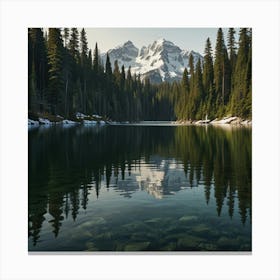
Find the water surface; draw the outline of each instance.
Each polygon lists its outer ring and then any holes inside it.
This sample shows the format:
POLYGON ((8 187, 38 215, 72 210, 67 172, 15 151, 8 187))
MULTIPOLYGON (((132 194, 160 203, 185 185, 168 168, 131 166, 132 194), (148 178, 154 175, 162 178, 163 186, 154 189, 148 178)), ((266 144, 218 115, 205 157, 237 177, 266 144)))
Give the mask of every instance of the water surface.
POLYGON ((28 197, 29 251, 251 251, 251 128, 246 128, 198 126, 158 126, 119 126, 87 127, 83 126, 65 127, 58 126, 46 128, 41 126, 29 131, 29 188, 28 197))

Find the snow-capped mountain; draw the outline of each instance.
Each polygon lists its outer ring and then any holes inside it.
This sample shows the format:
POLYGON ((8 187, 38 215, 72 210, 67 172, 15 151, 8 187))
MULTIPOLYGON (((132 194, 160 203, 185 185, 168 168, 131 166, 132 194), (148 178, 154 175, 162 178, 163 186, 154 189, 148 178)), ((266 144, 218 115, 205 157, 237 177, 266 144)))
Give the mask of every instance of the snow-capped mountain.
MULTIPOLYGON (((138 55, 139 50, 134 45, 131 41, 127 41, 122 45, 108 51, 108 52, 112 66, 114 65, 114 61, 117 60, 120 68, 123 64, 127 69, 130 65, 131 67, 135 65, 135 60, 138 55)), ((105 62, 106 56, 106 54, 103 55, 105 62)))
MULTIPOLYGON (((191 53, 194 58, 194 63, 196 64, 199 58, 203 61, 203 57, 198 52, 183 50, 170 41, 164 39, 160 39, 155 41, 147 47, 145 46, 139 49, 130 41, 128 41, 122 45, 108 51, 108 52, 112 66, 112 68, 116 59, 120 68, 123 64, 126 70, 127 70, 130 65, 132 74, 140 74, 142 79, 149 77, 152 83, 159 83, 165 81, 181 80, 184 68, 189 68, 189 57, 191 53)), ((106 58, 106 54, 102 54, 103 63, 105 63, 106 58)))

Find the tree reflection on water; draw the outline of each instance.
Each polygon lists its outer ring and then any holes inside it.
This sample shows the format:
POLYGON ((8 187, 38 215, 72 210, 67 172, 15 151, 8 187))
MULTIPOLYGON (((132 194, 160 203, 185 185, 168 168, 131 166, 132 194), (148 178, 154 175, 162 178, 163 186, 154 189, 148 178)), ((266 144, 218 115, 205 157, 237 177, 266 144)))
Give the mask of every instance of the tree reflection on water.
POLYGON ((247 220, 251 221, 251 129, 230 127, 224 128, 186 126, 172 127, 129 127, 125 126, 96 128, 79 126, 65 129, 61 127, 55 127, 47 129, 40 128, 29 131, 29 160, 28 164, 29 180, 28 199, 29 235, 35 246, 40 237, 40 231, 47 212, 51 216, 50 223, 54 236, 58 236, 63 220, 71 218, 75 221, 81 209, 86 209, 90 201, 89 196, 93 191, 98 199, 101 188, 113 189, 121 195, 129 199, 139 190, 145 191, 157 199, 163 199, 185 188, 195 188, 202 184, 204 186, 205 204, 209 203, 211 193, 214 195, 218 217, 223 207, 227 209, 228 215, 232 218, 236 199, 238 203, 238 210, 242 223, 245 224, 247 220))

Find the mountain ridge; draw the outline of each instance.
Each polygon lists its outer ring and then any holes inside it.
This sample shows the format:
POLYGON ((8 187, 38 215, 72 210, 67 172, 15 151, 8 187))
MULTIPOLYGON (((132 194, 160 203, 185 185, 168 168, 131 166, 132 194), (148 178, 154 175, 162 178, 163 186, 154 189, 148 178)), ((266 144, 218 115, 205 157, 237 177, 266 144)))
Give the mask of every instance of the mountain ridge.
POLYGON ((194 58, 194 64, 196 64, 199 58, 203 62, 203 58, 201 54, 192 50, 183 50, 172 42, 163 38, 161 38, 156 40, 147 46, 143 46, 140 48, 136 47, 130 39, 121 45, 117 46, 106 53, 101 54, 101 58, 104 64, 106 60, 106 54, 108 53, 112 65, 114 65, 114 61, 117 60, 120 68, 123 64, 126 71, 131 67, 131 73, 136 75, 140 74, 142 80, 148 77, 152 83, 171 82, 175 80, 181 80, 183 72, 185 68, 189 69, 189 58, 191 53, 194 58))

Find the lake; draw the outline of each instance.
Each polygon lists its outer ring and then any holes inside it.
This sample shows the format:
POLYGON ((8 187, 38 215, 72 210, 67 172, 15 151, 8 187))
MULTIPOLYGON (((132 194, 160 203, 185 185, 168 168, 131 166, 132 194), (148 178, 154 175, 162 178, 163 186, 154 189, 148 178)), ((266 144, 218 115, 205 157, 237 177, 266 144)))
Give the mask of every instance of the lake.
POLYGON ((57 126, 51 127, 41 126, 28 131, 28 247, 29 251, 252 251, 252 244, 252 199, 251 172, 252 132, 251 128, 225 126, 221 127, 205 126, 169 126, 165 124, 153 126, 85 126, 81 125, 70 127, 57 126))

